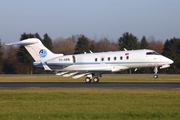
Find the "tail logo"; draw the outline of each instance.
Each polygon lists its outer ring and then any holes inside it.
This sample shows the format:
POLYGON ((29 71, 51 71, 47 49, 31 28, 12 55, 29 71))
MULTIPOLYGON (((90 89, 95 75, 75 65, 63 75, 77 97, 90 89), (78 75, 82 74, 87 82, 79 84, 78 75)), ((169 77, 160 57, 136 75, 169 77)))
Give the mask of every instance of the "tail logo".
POLYGON ((39 54, 41 58, 45 58, 47 55, 47 51, 45 49, 41 49, 39 52, 39 54))

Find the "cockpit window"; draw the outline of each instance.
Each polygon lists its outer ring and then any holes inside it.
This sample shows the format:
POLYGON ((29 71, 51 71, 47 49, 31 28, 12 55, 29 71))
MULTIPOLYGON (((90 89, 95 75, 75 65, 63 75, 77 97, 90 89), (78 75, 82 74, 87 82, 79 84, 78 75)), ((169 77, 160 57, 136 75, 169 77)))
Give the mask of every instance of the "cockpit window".
POLYGON ((161 55, 159 53, 155 52, 147 52, 146 55, 161 55))

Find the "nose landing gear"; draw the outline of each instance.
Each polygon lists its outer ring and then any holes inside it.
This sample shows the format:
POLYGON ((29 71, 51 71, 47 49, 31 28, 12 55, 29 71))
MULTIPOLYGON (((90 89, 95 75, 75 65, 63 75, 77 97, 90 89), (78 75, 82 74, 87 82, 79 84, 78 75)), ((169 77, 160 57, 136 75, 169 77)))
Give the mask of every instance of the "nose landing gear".
POLYGON ((158 77, 158 73, 157 75, 158 69, 158 68, 159 67, 155 66, 154 70, 155 74, 154 72, 154 78, 157 79, 158 77))
POLYGON ((157 79, 158 77, 158 75, 156 74, 154 74, 154 78, 157 79))

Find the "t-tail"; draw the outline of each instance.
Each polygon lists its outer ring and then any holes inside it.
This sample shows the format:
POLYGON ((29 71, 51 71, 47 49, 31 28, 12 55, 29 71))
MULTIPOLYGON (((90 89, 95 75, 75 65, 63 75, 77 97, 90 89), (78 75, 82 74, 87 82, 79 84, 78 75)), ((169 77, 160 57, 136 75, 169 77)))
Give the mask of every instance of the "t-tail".
POLYGON ((55 54, 50 51, 50 50, 45 47, 39 39, 35 38, 28 38, 30 39, 26 39, 18 42, 9 43, 6 45, 20 45, 24 46, 36 62, 41 62, 45 70, 50 70, 50 69, 45 63, 46 61, 59 56, 63 56, 63 54, 55 54))

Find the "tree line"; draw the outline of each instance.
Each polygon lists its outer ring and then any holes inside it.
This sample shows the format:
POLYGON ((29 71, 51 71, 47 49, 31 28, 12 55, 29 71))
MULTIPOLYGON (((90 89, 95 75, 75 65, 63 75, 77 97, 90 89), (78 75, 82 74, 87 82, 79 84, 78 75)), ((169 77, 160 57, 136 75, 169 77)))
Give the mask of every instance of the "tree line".
MULTIPOLYGON (((83 35, 74 35, 70 37, 66 38, 61 37, 54 40, 53 41, 47 33, 43 35, 42 39, 38 33, 33 34, 29 33, 29 34, 25 33, 21 34, 20 39, 20 41, 29 38, 36 38, 40 39, 45 46, 53 52, 56 53, 61 53, 65 55, 70 54, 76 54, 94 52, 98 52, 115 51, 127 49, 127 50, 146 49, 150 49, 154 50, 167 57, 173 60, 174 62, 171 66, 171 67, 160 71, 163 73, 180 74, 180 39, 175 37, 170 39, 168 39, 164 42, 157 40, 153 37, 147 40, 147 39, 144 35, 139 41, 136 36, 131 33, 127 32, 124 32, 119 38, 116 42, 105 37, 98 39, 90 39, 83 35)), ((3 74, 39 74, 44 73, 42 74, 50 73, 52 72, 46 71, 45 71, 41 68, 37 68, 32 65, 33 61, 34 61, 30 55, 27 51, 23 46, 7 46, 0 41, 0 73, 3 74)), ((142 68, 135 72, 136 73, 151 73, 153 69, 151 68, 142 68)), ((125 74, 128 71, 124 71, 125 74)))

